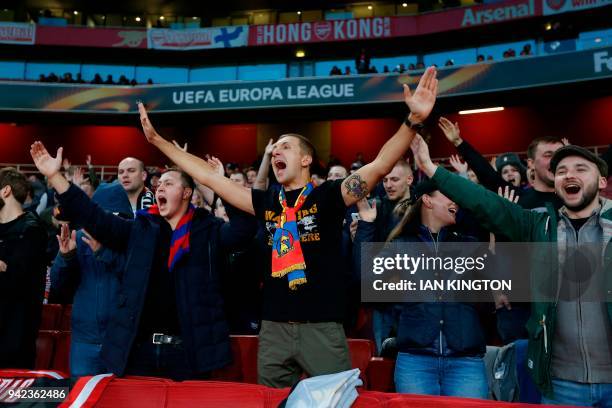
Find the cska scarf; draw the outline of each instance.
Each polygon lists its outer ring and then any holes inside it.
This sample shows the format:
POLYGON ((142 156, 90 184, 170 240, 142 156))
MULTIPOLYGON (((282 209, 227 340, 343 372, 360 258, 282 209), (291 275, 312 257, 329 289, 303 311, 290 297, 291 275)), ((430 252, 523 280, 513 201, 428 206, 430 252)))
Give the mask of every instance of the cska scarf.
POLYGON ((279 278, 288 275, 289 287, 292 290, 296 290, 299 285, 307 282, 305 273, 306 265, 300 242, 300 240, 296 218, 297 213, 304 203, 308 196, 314 189, 312 183, 308 183, 301 191, 293 207, 288 207, 284 189, 282 187, 279 193, 279 199, 282 210, 273 238, 272 259, 272 277, 279 278))
MULTIPOLYGON (((189 252, 190 248, 190 233, 192 221, 195 211, 195 207, 190 204, 186 213, 181 218, 175 229, 173 231, 171 239, 169 256, 168 261, 168 268, 171 273, 177 263, 183 256, 189 252)), ((146 216, 159 216, 159 207, 155 204, 148 208, 138 211, 138 214, 146 216)))

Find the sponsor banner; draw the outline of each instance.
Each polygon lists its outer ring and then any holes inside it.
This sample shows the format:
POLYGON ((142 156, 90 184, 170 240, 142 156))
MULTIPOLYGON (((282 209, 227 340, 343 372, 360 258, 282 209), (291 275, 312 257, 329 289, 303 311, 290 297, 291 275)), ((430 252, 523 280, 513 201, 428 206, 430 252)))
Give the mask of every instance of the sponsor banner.
POLYGON ((539 16, 541 15, 541 5, 539 0, 513 0, 511 1, 480 5, 471 7, 459 8, 437 13, 424 14, 417 17, 418 23, 418 34, 420 35, 472 27, 497 23, 501 23, 539 16))
POLYGON ((145 29, 115 28, 93 28, 73 26, 67 27, 37 26, 36 45, 72 46, 100 47, 117 48, 147 48, 147 35, 145 29))
MULTIPOLYGON (((393 37, 412 36, 459 29, 495 23, 499 23, 538 16, 542 14, 540 0, 511 0, 505 2, 453 9, 445 11, 414 16, 396 17, 383 17, 285 24, 249 26, 249 46, 274 45, 373 39, 380 39, 393 37)), ((597 0, 601 1, 612 1, 612 0, 597 0)))
POLYGON ((379 39, 397 36, 393 31, 393 17, 376 17, 372 18, 325 21, 283 24, 276 24, 249 26, 249 46, 294 44, 354 40, 379 39))
POLYGON ((149 48, 169 50, 185 50, 240 47, 247 46, 248 38, 248 25, 241 26, 215 27, 209 28, 187 29, 174 30, 172 29, 157 29, 153 28, 148 30, 149 48))
POLYGON ((543 14, 548 15, 569 12, 574 12, 599 7, 612 5, 612 0, 542 0, 543 4, 543 14))
POLYGON ((36 35, 36 24, 12 22, 0 22, 0 43, 9 44, 19 44, 30 45, 34 44, 36 35))
MULTIPOLYGON (((151 110, 159 112, 174 112, 299 107, 383 103, 403 103, 402 83, 415 87, 419 76, 380 74, 279 80, 275 81, 239 81, 216 83, 140 86, 132 87, 5 82, 0 84, 0 110, 17 110, 136 114, 136 100, 143 100, 151 110)), ((608 78, 612 78, 612 46, 582 51, 553 54, 549 56, 518 58, 489 63, 474 64, 462 67, 443 67, 438 71, 440 98, 463 95, 494 92, 608 78)))

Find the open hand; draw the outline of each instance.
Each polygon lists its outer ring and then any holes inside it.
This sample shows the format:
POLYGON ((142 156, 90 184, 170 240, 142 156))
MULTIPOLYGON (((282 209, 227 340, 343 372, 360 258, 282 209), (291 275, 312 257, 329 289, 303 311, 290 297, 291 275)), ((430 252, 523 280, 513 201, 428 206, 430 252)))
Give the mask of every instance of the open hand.
POLYGON ((49 178, 59 173, 62 167, 62 159, 63 149, 62 147, 58 148, 56 157, 52 157, 48 152, 44 145, 40 141, 36 141, 31 146, 30 153, 35 165, 40 173, 49 178))
POLYGON ((414 138, 411 144, 411 149, 415 158, 415 163, 419 168, 422 171, 429 177, 432 177, 436 170, 436 165, 434 165, 431 159, 428 146, 421 136, 417 134, 414 138))
POLYGON ((446 138, 455 146, 459 146, 463 141, 460 136, 460 131, 458 123, 456 122, 453 124, 451 121, 444 117, 440 117, 438 125, 443 132, 446 138))
POLYGON ((449 159, 449 161, 452 167, 459 173, 467 173, 468 169, 468 164, 462 162, 458 155, 451 155, 449 159))
POLYGON ((431 112, 435 103, 438 90, 438 81, 436 78, 437 72, 435 67, 428 67, 425 71, 418 83, 416 90, 412 93, 408 85, 404 84, 404 96, 405 102, 409 108, 411 113, 409 118, 412 123, 421 123, 425 121, 431 112))
POLYGON ((89 246, 94 253, 98 251, 102 246, 99 242, 92 237, 87 231, 83 230, 84 234, 82 237, 82 241, 89 246))
POLYGON ((269 139, 269 141, 265 148, 264 155, 269 156, 271 157, 274 146, 273 139, 269 139))
POLYGON ((212 167, 214 171, 216 171, 219 175, 224 176, 225 174, 225 169, 223 163, 217 158, 213 156, 207 160, 208 164, 212 167))
POLYGON ((511 189, 509 186, 505 186, 505 187, 502 191, 502 186, 498 187, 498 195, 508 200, 513 203, 517 203, 519 198, 519 196, 515 194, 515 189, 511 189))
POLYGON ((141 125, 147 141, 153 144, 163 139, 162 138, 155 129, 149 119, 147 111, 142 102, 137 103, 140 116, 141 125))
POLYGON ((63 254, 67 254, 75 250, 77 245, 76 242, 76 232, 74 229, 71 233, 68 224, 62 224, 60 232, 60 235, 56 235, 59 245, 59 251, 63 254))

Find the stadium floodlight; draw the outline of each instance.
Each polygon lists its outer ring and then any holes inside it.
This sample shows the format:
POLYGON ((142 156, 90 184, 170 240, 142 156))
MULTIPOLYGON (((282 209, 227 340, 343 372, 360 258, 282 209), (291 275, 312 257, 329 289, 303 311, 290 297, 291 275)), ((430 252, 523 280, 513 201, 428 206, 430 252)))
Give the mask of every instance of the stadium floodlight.
POLYGON ((74 16, 75 15, 78 15, 78 11, 74 10, 76 11, 73 11, 74 16))
POLYGON ((141 20, 141 18, 140 17, 136 17, 135 20, 136 22, 140 22, 141 20))
POLYGON ((163 15, 159 17, 159 20, 163 21, 165 18, 163 15))
POLYGON ((305 56, 306 55, 304 50, 297 50, 295 55, 296 55, 297 58, 304 58, 305 56))
POLYGON ((404 3, 406 2, 402 3, 402 7, 404 7, 404 8, 408 6, 408 3, 404 3))
POLYGON ((459 114, 462 115, 491 112, 502 111, 503 111, 505 107, 493 107, 489 108, 475 109, 469 110, 465 110, 459 111, 459 114))
POLYGON ((373 8, 373 6, 372 5, 368 5, 367 8, 368 10, 372 10, 373 8))
POLYGON ((297 14, 300 15, 303 13, 301 11, 297 11, 297 14))

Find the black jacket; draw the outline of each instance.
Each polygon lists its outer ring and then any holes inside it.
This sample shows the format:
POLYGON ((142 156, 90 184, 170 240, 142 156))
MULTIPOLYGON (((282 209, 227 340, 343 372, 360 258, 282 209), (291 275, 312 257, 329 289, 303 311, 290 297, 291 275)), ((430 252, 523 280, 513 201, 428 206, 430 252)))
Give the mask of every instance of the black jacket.
POLYGON ((23 368, 34 368, 36 352, 36 339, 40 323, 45 285, 47 233, 40 219, 35 214, 27 212, 7 224, 0 224, 0 259, 7 264, 7 270, 0 273, 0 367, 23 368))
MULTIPOLYGON (((220 270, 224 262, 225 252, 251 240, 255 233, 257 224, 255 218, 242 213, 231 218, 230 223, 225 223, 204 210, 197 209, 192 222, 190 238, 190 252, 177 263, 172 272, 174 279, 179 322, 188 360, 194 372, 205 372, 225 366, 232 360, 227 326, 220 289, 220 270)), ((147 285, 155 256, 157 238, 160 232, 160 223, 165 222, 161 217, 137 216, 136 220, 124 220, 102 210, 89 200, 83 192, 74 185, 59 198, 67 218, 80 224, 106 247, 126 253, 126 266, 122 275, 117 304, 107 328, 102 350, 102 358, 110 371, 118 375, 123 374, 136 336, 145 299, 147 285)))

